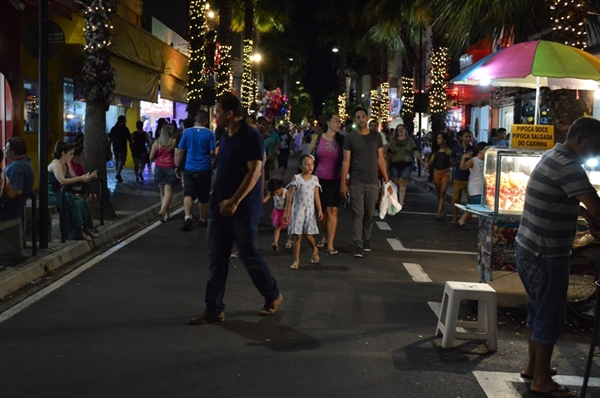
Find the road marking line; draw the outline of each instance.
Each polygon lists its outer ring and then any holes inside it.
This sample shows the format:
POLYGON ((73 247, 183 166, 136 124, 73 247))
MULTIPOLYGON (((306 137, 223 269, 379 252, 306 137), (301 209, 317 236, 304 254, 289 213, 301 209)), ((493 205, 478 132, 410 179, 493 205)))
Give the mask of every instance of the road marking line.
POLYGON ((438 214, 436 213, 417 212, 405 211, 401 211, 401 214, 408 214, 419 215, 436 216, 436 218, 438 214))
POLYGON ((380 230, 391 230, 391 228, 387 222, 377 221, 376 222, 376 223, 380 230))
POLYGON ((413 281, 418 282, 428 283, 432 281, 428 275, 419 264, 413 263, 403 263, 404 266, 413 279, 413 281))
MULTIPOLYGON (((488 398, 521 398, 522 396, 515 388, 513 383, 524 383, 523 377, 522 379, 519 373, 496 372, 474 371, 473 374, 479 383, 484 392, 488 398)), ((554 376, 553 380, 560 384, 577 387, 583 385, 583 378, 576 376, 554 376)), ((588 387, 600 387, 600 378, 589 378, 588 387)))
POLYGON ((386 238, 391 247, 396 251, 419 252, 428 253, 451 254, 475 255, 477 255, 477 252, 457 251, 438 250, 422 249, 411 249, 404 247, 400 240, 393 238, 386 238))
MULTIPOLYGON (((4 312, 0 316, 0 323, 4 322, 52 292, 58 289, 82 273, 112 254, 162 224, 159 220, 132 236, 123 241, 94 258, 58 280, 47 287, 30 296, 4 312)), ((177 214, 184 210, 182 207, 170 214, 177 214)))

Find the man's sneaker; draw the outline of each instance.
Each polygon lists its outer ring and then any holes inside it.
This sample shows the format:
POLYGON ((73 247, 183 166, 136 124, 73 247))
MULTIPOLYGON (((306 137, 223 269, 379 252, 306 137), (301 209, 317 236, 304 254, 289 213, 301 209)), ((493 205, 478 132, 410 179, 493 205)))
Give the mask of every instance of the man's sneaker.
POLYGON ((211 323, 222 322, 225 320, 225 315, 222 311, 219 315, 215 316, 211 316, 205 313, 204 313, 198 317, 189 318, 188 323, 188 325, 202 325, 211 323))
POLYGON ((144 178, 142 174, 143 173, 139 173, 139 179, 142 181, 144 181, 144 178))
POLYGON ((262 316, 267 316, 275 314, 283 298, 282 294, 279 294, 279 295, 276 300, 268 304, 264 304, 266 305, 260 310, 259 315, 262 316))
POLYGON ((356 258, 362 258, 363 256, 363 248, 359 246, 356 246, 354 254, 355 259, 356 258))
POLYGON ((117 173, 116 178, 116 180, 119 182, 123 182, 123 178, 119 175, 117 173))
POLYGON ((239 249, 235 251, 229 256, 232 258, 239 258, 240 256, 239 249))
POLYGON ((366 252, 371 252, 370 240, 365 240, 363 243, 363 251, 366 252))
POLYGON ((185 218, 184 221, 183 225, 181 229, 183 231, 190 231, 192 227, 193 223, 193 222, 192 218, 185 218))

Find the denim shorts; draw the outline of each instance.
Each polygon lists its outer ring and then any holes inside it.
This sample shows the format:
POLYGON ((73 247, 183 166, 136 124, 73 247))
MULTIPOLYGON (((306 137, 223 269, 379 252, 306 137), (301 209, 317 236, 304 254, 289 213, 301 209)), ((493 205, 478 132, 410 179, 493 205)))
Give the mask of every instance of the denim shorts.
POLYGON ((397 163, 390 163, 390 168, 389 166, 391 178, 399 178, 410 179, 412 174, 412 163, 405 162, 401 162, 397 163))
POLYGON ((157 185, 168 185, 173 186, 177 184, 178 180, 175 174, 175 168, 164 168, 159 166, 155 166, 154 175, 154 179, 157 185))
POLYGON ((567 301, 567 294, 569 279, 570 258, 568 256, 552 258, 544 258, 529 251, 515 242, 517 269, 518 273, 527 293, 527 310, 528 314, 526 327, 532 331, 532 341, 540 345, 549 346, 555 345, 565 326, 567 301))

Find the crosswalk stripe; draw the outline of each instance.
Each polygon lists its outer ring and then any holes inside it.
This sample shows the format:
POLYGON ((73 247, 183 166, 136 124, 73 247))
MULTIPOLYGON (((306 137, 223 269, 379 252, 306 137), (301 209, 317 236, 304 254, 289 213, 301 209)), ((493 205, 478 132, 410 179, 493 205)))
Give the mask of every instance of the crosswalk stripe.
POLYGON ((415 263, 403 263, 404 266, 415 282, 420 282, 429 283, 433 281, 430 278, 420 265, 415 263))
POLYGON ((477 252, 457 251, 440 250, 424 249, 411 249, 404 247, 400 240, 395 238, 387 238, 388 243, 389 243, 393 250, 398 251, 416 252, 429 253, 449 254, 472 255, 477 255, 477 252))
POLYGON ((376 224, 380 230, 391 230, 391 228, 387 222, 380 221, 376 221, 376 224))

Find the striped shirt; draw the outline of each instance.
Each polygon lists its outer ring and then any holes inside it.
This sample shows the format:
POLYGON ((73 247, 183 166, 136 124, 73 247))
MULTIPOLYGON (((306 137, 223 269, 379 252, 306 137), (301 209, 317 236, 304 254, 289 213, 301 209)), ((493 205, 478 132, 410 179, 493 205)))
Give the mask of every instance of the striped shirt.
POLYGON ((595 192, 583 168, 576 159, 573 153, 562 144, 558 143, 543 156, 531 174, 527 187, 524 209, 521 222, 516 239, 518 244, 533 253, 545 257, 556 257, 569 256, 576 232, 580 203, 576 196, 595 192))

